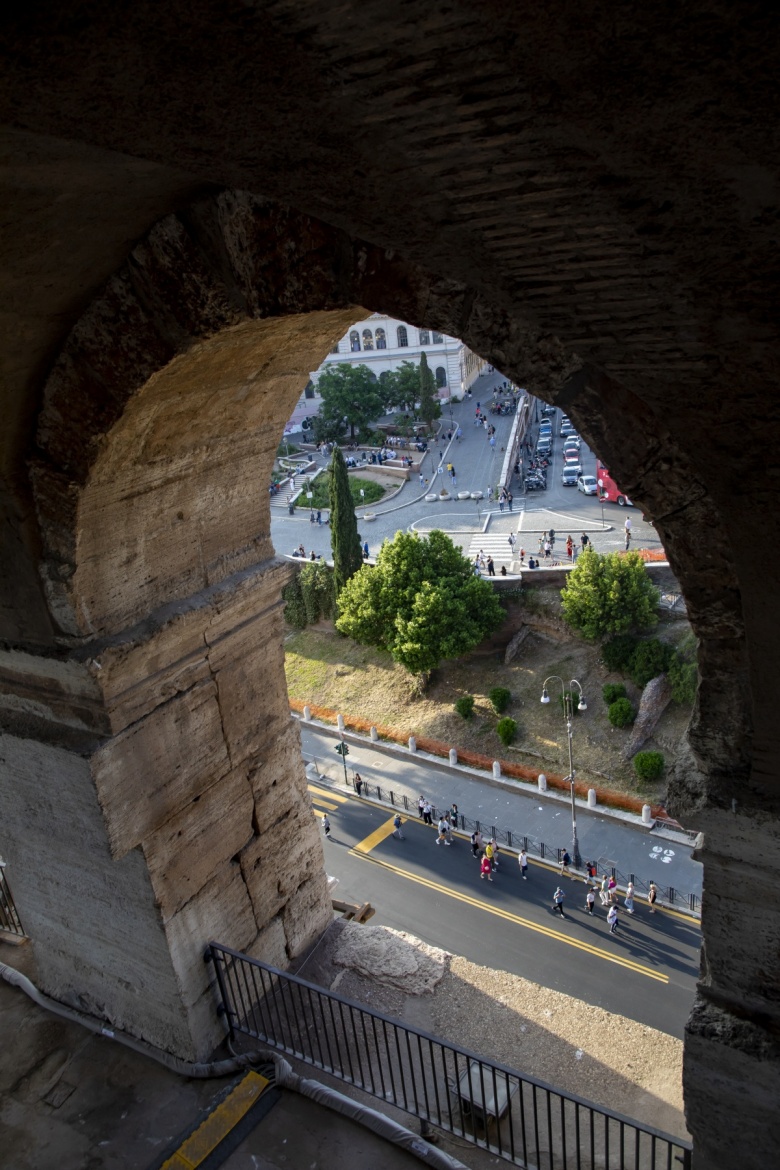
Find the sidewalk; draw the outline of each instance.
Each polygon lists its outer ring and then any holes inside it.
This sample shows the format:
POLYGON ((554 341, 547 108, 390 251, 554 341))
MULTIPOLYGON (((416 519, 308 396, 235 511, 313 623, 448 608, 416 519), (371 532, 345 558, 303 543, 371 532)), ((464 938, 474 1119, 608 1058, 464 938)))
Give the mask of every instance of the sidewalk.
MULTIPOLYGON (((549 792, 543 795, 513 781, 495 782, 475 776, 466 769, 426 757, 421 759, 396 746, 372 743, 348 731, 344 736, 349 745, 348 770, 351 777, 355 770, 368 782, 389 788, 410 801, 410 815, 417 816, 417 798, 423 793, 437 808, 448 809, 454 801, 461 814, 489 829, 512 830, 513 837, 523 835, 536 843, 543 842, 550 850, 571 849, 571 826, 570 801, 563 795, 549 792)), ((636 874, 636 879, 702 897, 702 865, 692 858, 692 845, 663 837, 638 823, 630 814, 591 810, 577 800, 577 825, 582 858, 596 861, 604 868, 615 867, 625 874, 636 874)), ((335 751, 339 732, 300 721, 303 756, 317 763, 317 770, 336 785, 344 785, 343 765, 335 751)))

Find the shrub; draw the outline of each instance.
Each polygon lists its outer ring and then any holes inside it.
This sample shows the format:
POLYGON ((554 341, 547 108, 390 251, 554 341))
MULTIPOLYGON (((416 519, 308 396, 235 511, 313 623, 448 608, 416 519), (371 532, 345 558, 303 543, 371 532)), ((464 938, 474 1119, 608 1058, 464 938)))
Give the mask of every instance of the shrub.
POLYGON ((633 707, 629 700, 624 697, 617 700, 610 705, 608 711, 608 717, 611 724, 615 727, 622 728, 631 724, 635 718, 635 712, 633 707))
POLYGON ((602 692, 604 701, 609 707, 618 700, 626 697, 626 689, 624 684, 620 683, 610 683, 604 685, 602 692))
POLYGON ((458 698, 454 705, 455 709, 465 720, 472 716, 475 703, 473 695, 463 695, 458 698))
POLYGON ((663 772, 665 763, 663 753, 656 751, 641 751, 636 754, 633 761, 635 773, 640 780, 651 781, 659 779, 663 772))
POLYGON ((644 687, 651 679, 668 670, 673 657, 674 652, 672 648, 658 639, 654 638, 639 643, 636 648, 629 664, 629 673, 632 680, 638 687, 644 687))
POLYGON ((515 737, 517 729, 517 725, 515 720, 509 717, 504 717, 498 723, 496 727, 496 731, 503 745, 507 746, 512 743, 515 737))
POLYGON ((491 689, 489 693, 489 700, 495 712, 500 715, 507 709, 511 699, 511 693, 509 688, 498 686, 491 689))
POLYGON ((628 671, 634 653, 639 643, 639 639, 629 633, 611 638, 602 645, 601 653, 604 663, 609 670, 624 673, 628 671))
POLYGON ((691 632, 681 642, 675 653, 669 668, 669 676, 672 687, 672 697, 675 702, 686 705, 692 705, 695 699, 698 678, 697 655, 697 642, 695 636, 691 632))

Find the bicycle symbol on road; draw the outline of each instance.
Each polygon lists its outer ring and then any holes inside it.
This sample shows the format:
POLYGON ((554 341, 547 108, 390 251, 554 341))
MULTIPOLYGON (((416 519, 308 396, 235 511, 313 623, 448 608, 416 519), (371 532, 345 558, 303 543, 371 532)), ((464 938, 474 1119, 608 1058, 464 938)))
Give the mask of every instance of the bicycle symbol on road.
POLYGON ((660 861, 664 863, 670 863, 675 855, 675 851, 670 849, 665 849, 661 846, 655 845, 649 855, 651 860, 660 861))

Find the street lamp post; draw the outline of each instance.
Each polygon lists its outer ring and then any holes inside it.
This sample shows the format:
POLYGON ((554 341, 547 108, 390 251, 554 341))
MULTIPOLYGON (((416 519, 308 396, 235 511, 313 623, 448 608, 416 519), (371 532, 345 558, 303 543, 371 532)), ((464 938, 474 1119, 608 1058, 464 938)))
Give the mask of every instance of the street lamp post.
POLYGON ((567 730, 569 769, 568 779, 570 784, 572 833, 572 857, 575 868, 582 868, 582 863, 577 830, 575 792, 575 772, 573 760, 573 735, 572 720, 573 716, 572 691, 576 688, 579 695, 578 709, 586 710, 587 708, 581 684, 575 679, 570 680, 568 692, 563 679, 559 676, 550 676, 544 680, 541 700, 541 704, 549 704, 551 699, 546 685, 554 680, 561 684, 564 714, 567 730))

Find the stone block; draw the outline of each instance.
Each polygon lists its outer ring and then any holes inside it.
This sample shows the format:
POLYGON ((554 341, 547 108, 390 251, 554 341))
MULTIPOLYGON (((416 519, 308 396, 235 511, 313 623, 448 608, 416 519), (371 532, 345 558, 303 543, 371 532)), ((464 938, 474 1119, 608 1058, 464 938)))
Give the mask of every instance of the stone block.
POLYGON ((221 866, 240 851, 253 836, 254 801, 245 770, 234 770, 194 799, 143 840, 143 848, 157 901, 160 906, 164 920, 168 919, 214 876, 221 866))
POLYGON ((286 939, 286 948, 290 959, 294 959, 316 940, 334 919, 324 870, 318 870, 296 892, 287 903, 282 913, 282 918, 286 939))
POLYGON ((203 958, 207 944, 212 941, 219 942, 241 952, 256 938, 257 928, 252 907, 239 864, 229 861, 213 879, 164 925, 184 1005, 191 1008, 204 993, 209 983, 209 972, 203 958))
POLYGON ((229 770, 215 685, 208 681, 171 700, 109 741, 93 756, 93 774, 108 827, 112 851, 119 858, 204 791, 229 770))
POLYGON ((286 902, 313 873, 323 868, 324 861, 322 843, 316 822, 308 805, 295 807, 267 833, 255 839, 241 854, 240 862, 258 925, 262 927, 283 908, 286 902))
POLYGON ((269 754, 250 771, 249 777, 255 799, 255 820, 258 833, 262 836, 295 806, 308 804, 305 770, 301 752, 298 723, 288 717, 287 724, 283 732, 269 748, 269 754))
POLYGON ((288 965, 288 959, 284 927, 281 917, 277 916, 272 919, 258 934, 256 938, 247 949, 246 954, 282 970, 286 969, 288 965))

